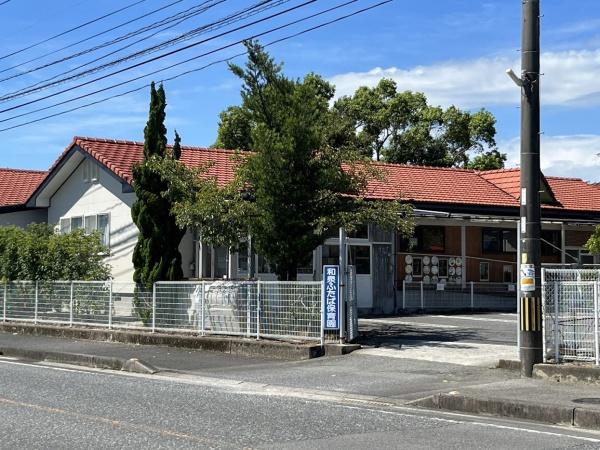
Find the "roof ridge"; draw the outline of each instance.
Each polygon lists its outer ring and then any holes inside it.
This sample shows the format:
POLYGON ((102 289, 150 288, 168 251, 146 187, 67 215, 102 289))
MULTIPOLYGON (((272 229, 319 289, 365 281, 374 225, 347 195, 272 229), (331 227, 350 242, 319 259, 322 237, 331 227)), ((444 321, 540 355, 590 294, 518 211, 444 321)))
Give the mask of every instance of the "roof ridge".
POLYGON ((441 170, 446 171, 454 171, 470 173, 475 173, 476 171, 472 169, 469 169, 457 167, 447 167, 433 166, 410 164, 393 163, 381 161, 372 161, 373 165, 378 165, 392 167, 404 167, 409 168, 441 170))
POLYGON ((588 184, 593 184, 593 183, 586 181, 581 178, 575 177, 570 177, 550 176, 545 176, 546 179, 568 180, 573 181, 580 181, 584 182, 588 184))
POLYGON ((42 174, 46 174, 49 172, 46 170, 26 169, 12 168, 4 167, 0 167, 0 171, 10 172, 29 173, 42 174))
MULTIPOLYGON (((93 137, 80 136, 76 136, 73 138, 73 142, 84 141, 106 143, 119 144, 132 145, 143 146, 145 142, 139 141, 120 139, 113 139, 93 137)), ((222 148, 206 147, 185 145, 181 145, 181 148, 186 150, 201 151, 215 151, 220 152, 233 153, 237 151, 237 150, 226 149, 222 148)), ((167 144, 167 148, 172 148, 173 144, 167 144)))
POLYGON ((488 170, 477 170, 475 171, 479 174, 490 174, 503 173, 520 171, 520 167, 513 167, 511 168, 494 169, 488 170))

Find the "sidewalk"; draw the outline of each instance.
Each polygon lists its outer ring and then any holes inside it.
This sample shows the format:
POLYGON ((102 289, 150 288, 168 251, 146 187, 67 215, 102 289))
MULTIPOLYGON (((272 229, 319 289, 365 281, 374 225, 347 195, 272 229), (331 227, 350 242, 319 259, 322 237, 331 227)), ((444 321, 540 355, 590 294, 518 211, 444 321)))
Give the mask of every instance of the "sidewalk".
POLYGON ((565 424, 600 430, 600 392, 598 385, 579 383, 574 384, 534 379, 522 379, 516 371, 421 360, 380 356, 361 349, 349 355, 298 361, 285 361, 255 356, 244 356, 197 350, 190 350, 160 346, 151 346, 0 333, 0 351, 11 349, 16 357, 29 351, 39 352, 36 360, 42 360, 43 351, 126 359, 136 358, 158 370, 161 375, 196 377, 200 379, 223 380, 224 383, 241 382, 258 384, 268 389, 279 387, 321 393, 349 400, 353 398, 402 406, 414 406, 525 419, 548 423, 565 424))

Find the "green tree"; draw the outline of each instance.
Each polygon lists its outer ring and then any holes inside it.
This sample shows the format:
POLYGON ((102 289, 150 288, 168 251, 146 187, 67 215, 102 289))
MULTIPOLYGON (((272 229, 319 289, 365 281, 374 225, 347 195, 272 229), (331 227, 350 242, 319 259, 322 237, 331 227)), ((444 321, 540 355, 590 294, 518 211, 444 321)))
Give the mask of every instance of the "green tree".
MULTIPOLYGON (((154 282, 161 280, 180 280, 183 276, 181 265, 181 256, 178 248, 185 231, 179 227, 171 213, 171 202, 161 194, 169 188, 167 181, 157 172, 152 169, 150 161, 169 159, 167 152, 167 131, 164 124, 166 103, 164 89, 162 85, 157 90, 152 82, 149 117, 144 132, 144 162, 133 166, 134 188, 136 199, 132 207, 132 218, 139 231, 138 240, 133 253, 134 281, 149 288, 154 282)), ((175 149, 173 157, 181 150, 175 149)), ((177 134, 177 146, 179 149, 179 138, 177 134)))
POLYGON ((342 133, 331 133, 334 117, 328 105, 333 95, 333 87, 316 75, 310 74, 301 80, 290 79, 282 73, 282 66, 274 61, 257 42, 247 42, 248 60, 245 67, 230 65, 231 71, 242 80, 242 106, 227 109, 221 116, 218 145, 238 141, 237 148, 253 152, 237 156, 236 182, 225 189, 174 162, 162 162, 158 170, 171 181, 172 191, 166 195, 179 195, 179 191, 189 193, 173 207, 179 224, 198 228, 206 242, 216 241, 234 248, 243 237, 251 233, 255 250, 266 258, 280 279, 291 280, 296 279, 297 269, 313 249, 323 242, 326 236, 341 226, 351 229, 365 223, 376 223, 387 229, 397 229, 408 234, 412 230, 411 207, 398 201, 383 202, 366 200, 364 193, 369 179, 382 176, 370 162, 351 149, 342 133), (244 135, 231 135, 231 122, 244 117, 244 135), (334 147, 332 141, 343 144, 334 147))
POLYGON ((110 276, 110 267, 103 261, 108 250, 102 245, 99 234, 86 235, 82 230, 77 230, 67 234, 58 234, 53 231, 52 227, 45 224, 32 224, 25 229, 14 227, 0 227, 0 279, 7 281, 16 280, 24 280, 28 281, 39 280, 49 281, 58 280, 107 280, 110 276))
POLYGON ((591 253, 596 255, 600 254, 600 226, 597 226, 585 245, 585 248, 591 253))
POLYGON ((478 154, 467 163, 467 168, 482 171, 489 170, 502 169, 507 159, 506 154, 502 153, 495 149, 478 154))
POLYGON ((399 93, 396 83, 389 79, 382 79, 375 88, 360 87, 353 96, 342 97, 335 102, 333 108, 340 116, 353 123, 357 147, 364 155, 395 163, 437 166, 466 166, 469 161, 469 155, 495 149, 495 118, 490 112, 483 110, 473 113, 461 110, 453 106, 446 109, 428 104, 426 96, 422 93, 407 91, 399 93))

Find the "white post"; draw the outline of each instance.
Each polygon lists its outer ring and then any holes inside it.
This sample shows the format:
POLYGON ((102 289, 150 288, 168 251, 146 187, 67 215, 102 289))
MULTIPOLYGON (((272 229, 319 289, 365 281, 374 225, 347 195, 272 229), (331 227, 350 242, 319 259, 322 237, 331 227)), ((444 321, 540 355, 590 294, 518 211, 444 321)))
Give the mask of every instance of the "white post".
POLYGON ((463 271, 461 284, 463 289, 466 288, 467 276, 467 272, 466 249, 466 226, 461 224, 461 251, 462 265, 463 271))
POLYGON ((6 322, 7 306, 7 281, 4 282, 3 302, 3 322, 6 322))
POLYGON ((155 333, 156 323, 156 283, 153 283, 152 292, 152 327, 151 331, 155 333))
POLYGON ((558 328, 559 320, 559 295, 558 289, 559 283, 555 281, 554 284, 554 313, 555 311, 554 318, 554 335, 555 357, 555 362, 558 363, 560 359, 559 336, 558 328))
POLYGON ((260 321, 261 299, 261 282, 259 279, 257 282, 257 311, 256 318, 257 316, 256 333, 256 340, 260 339, 260 321))
POLYGON ((204 336, 205 334, 205 328, 204 330, 205 322, 205 294, 206 296, 205 282, 202 282, 201 295, 201 312, 200 316, 201 326, 201 335, 204 336))
POLYGON ((475 309, 474 308, 474 283, 472 280, 470 283, 470 296, 471 310, 475 309))
POLYGON ((403 280, 402 283, 402 309, 405 310, 406 310, 406 280, 403 280))
POLYGON ((424 284, 422 280, 420 283, 420 302, 421 310, 424 310, 424 284))
POLYGON ((339 278, 340 276, 339 285, 339 318, 340 316, 339 331, 340 340, 342 343, 345 339, 346 312, 347 284, 347 261, 346 238, 346 233, 344 228, 340 226, 339 231, 339 278))
POLYGON ((594 282, 594 334, 595 340, 594 338, 595 344, 595 361, 596 365, 600 365, 600 357, 599 332, 599 326, 598 319, 599 321, 598 313, 599 315, 598 302, 598 282, 594 282))
POLYGON ((251 331, 251 290, 252 284, 248 281, 247 288, 247 312, 246 316, 247 324, 247 329, 246 333, 247 337, 250 337, 251 331))
POLYGON ((517 356, 520 360, 521 336, 520 328, 521 308, 520 294, 521 288, 520 282, 521 248, 521 235, 520 220, 517 223, 517 258, 516 271, 517 279, 516 300, 517 318, 516 322, 517 346, 517 356))
POLYGON ((37 324, 38 312, 38 282, 36 279, 35 286, 35 295, 34 314, 34 324, 37 324))
POLYGON ((113 290, 112 281, 109 281, 109 304, 108 309, 109 307, 108 314, 108 326, 110 330, 112 327, 112 319, 113 299, 113 290))
POLYGON ((69 326, 72 327, 73 325, 73 318, 74 298, 74 290, 73 281, 71 281, 70 288, 70 304, 69 311, 70 315, 69 322, 69 326))
POLYGON ((321 306, 320 310, 321 318, 321 326, 320 333, 321 343, 322 347, 324 345, 325 337, 325 290, 323 287, 323 282, 321 282, 321 306))

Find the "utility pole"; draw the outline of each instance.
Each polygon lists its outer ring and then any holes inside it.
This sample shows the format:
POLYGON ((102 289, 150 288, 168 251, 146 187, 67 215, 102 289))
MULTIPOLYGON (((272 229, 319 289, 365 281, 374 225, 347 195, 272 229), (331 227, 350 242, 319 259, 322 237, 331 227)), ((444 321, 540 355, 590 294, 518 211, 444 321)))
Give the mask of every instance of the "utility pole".
POLYGON ((540 0, 523 0, 522 56, 521 89, 521 147, 520 151, 521 173, 521 203, 520 208, 521 226, 520 311, 520 344, 521 374, 531 378, 534 364, 541 363, 543 358, 541 302, 541 239, 540 178, 540 6, 540 0))

